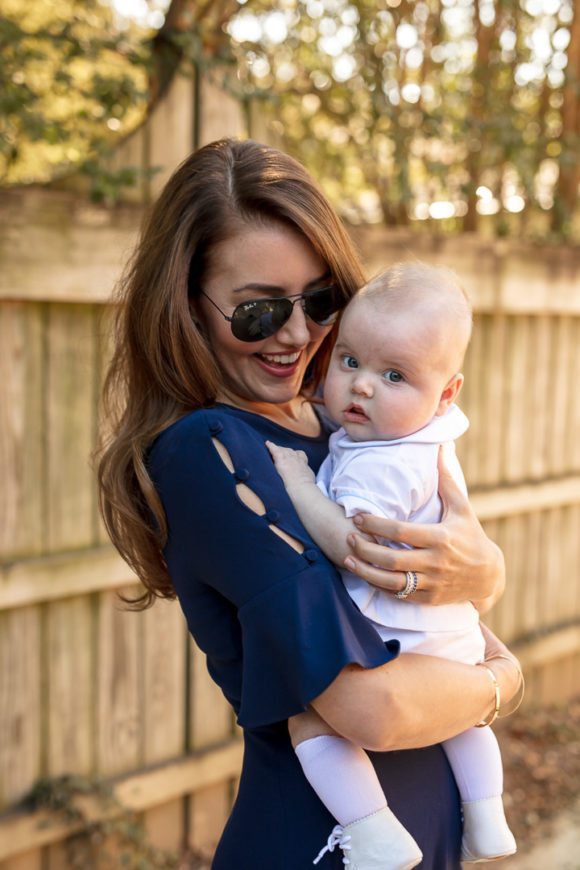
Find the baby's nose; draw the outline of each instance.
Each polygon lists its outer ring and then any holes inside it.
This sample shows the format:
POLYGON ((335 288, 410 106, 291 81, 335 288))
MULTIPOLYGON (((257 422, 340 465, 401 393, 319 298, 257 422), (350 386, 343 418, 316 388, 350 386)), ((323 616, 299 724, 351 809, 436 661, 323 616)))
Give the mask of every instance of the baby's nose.
POLYGON ((351 386, 352 392, 358 395, 371 396, 373 391, 371 382, 370 382, 369 378, 361 374, 358 374, 353 378, 351 386))

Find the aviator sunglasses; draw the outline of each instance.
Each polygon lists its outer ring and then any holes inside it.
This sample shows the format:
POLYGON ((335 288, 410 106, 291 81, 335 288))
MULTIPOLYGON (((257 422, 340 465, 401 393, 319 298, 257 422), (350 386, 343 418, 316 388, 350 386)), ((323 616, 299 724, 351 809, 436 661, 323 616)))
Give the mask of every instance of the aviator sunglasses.
POLYGON ((306 315, 317 325, 325 326, 333 323, 341 309, 345 307, 347 301, 343 296, 338 285, 330 285, 307 292, 284 297, 255 299, 243 302, 236 306, 231 316, 226 315, 212 299, 202 290, 200 291, 230 324, 233 335, 238 339, 245 342, 255 342, 272 336, 288 322, 292 314, 294 304, 299 300, 306 315))

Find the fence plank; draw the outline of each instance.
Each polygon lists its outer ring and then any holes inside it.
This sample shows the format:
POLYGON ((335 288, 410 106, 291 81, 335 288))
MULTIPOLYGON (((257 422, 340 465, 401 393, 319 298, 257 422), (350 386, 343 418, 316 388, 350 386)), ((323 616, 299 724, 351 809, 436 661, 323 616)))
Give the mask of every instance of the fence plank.
POLYGON ((41 773, 41 733, 43 712, 41 708, 41 653, 42 649, 40 613, 38 607, 30 607, 0 615, 0 748, 0 807, 5 807, 20 799, 41 773))
POLYGON ((550 334, 550 319, 543 314, 533 319, 532 342, 533 353, 527 382, 534 385, 530 393, 530 404, 527 422, 526 440, 529 447, 530 458, 528 476, 532 479, 540 479, 546 476, 547 456, 547 436, 548 432, 547 409, 549 405, 549 395, 552 385, 550 334))
POLYGON ((209 676, 206 665, 206 657, 190 639, 191 673, 190 716, 190 745, 195 749, 207 747, 231 736, 233 732, 233 714, 230 706, 225 699, 222 692, 209 676))
POLYGON ((185 748, 185 711, 186 707, 185 686, 185 675, 187 652, 187 631, 181 609, 176 602, 161 601, 142 615, 144 639, 143 662, 144 688, 144 760, 147 765, 181 754, 185 748))
POLYGON ((548 395, 548 404, 543 414, 548 424, 547 445, 547 465, 545 473, 552 477, 567 473, 569 462, 569 457, 566 451, 570 421, 570 406, 569 397, 575 388, 574 382, 579 373, 570 367, 571 357, 571 323, 570 318, 560 316, 553 319, 551 341, 553 359, 550 374, 550 389, 548 395))
POLYGON ((503 401, 505 405, 504 430, 502 436, 502 479, 509 482, 518 482, 527 479, 529 462, 526 430, 528 423, 528 404, 529 390, 535 386, 530 383, 526 376, 530 351, 529 317, 515 317, 510 320, 508 328, 509 337, 507 344, 505 364, 503 376, 504 380, 503 401))
POLYGON ((0 304, 0 382, 4 391, 0 408, 0 468, 2 476, 2 497, 0 501, 0 558, 11 559, 21 555, 33 555, 42 551, 45 536, 43 500, 44 496, 43 402, 44 388, 43 339, 43 306, 20 303, 0 304))
POLYGON ((47 749, 47 775, 54 776, 69 773, 89 774, 93 768, 94 737, 93 733, 94 705, 93 655, 94 651, 93 610, 91 596, 79 597, 50 604, 46 609, 46 647, 44 653, 47 669, 48 700, 46 714, 48 718, 47 749))
POLYGON ((142 710, 142 659, 140 639, 141 620, 137 614, 123 610, 123 606, 115 592, 104 592, 99 595, 97 641, 99 664, 97 679, 97 769, 100 774, 107 776, 118 774, 139 766, 142 762, 143 727, 142 710))
MULTIPOLYGON (((0 870, 45 870, 43 863, 42 849, 34 849, 0 862, 0 870)), ((62 870, 66 865, 61 863, 58 870, 62 870)))
POLYGON ((192 796, 189 806, 189 831, 188 846, 201 856, 210 858, 214 851, 220 838, 232 806, 232 788, 227 784, 221 784, 207 787, 198 791, 192 796))
POLYGON ((143 822, 148 842, 154 848, 177 855, 185 845, 184 824, 185 819, 182 799, 178 799, 163 804, 144 813, 143 822))
POLYGON ((48 413, 48 542, 50 551, 89 546, 93 543, 94 483, 89 458, 94 442, 94 408, 95 340, 91 306, 71 305, 53 305, 50 310, 48 341, 48 384, 47 391, 48 413))
POLYGON ((501 462, 504 427, 505 404, 502 400, 503 382, 503 374, 507 328, 506 316, 502 314, 484 318, 486 328, 485 333, 484 353, 480 362, 482 373, 480 381, 482 411, 481 432, 478 433, 481 456, 478 472, 477 483, 488 486, 496 484, 501 480, 501 462))

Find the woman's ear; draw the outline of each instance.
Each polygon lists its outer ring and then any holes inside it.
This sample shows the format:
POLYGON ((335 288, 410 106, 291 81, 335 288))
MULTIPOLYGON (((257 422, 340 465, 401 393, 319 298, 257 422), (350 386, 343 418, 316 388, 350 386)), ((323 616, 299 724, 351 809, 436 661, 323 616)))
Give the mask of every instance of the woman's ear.
POLYGON ((442 392, 435 416, 441 416, 447 411, 449 407, 456 399, 464 380, 463 374, 457 373, 450 379, 442 392))

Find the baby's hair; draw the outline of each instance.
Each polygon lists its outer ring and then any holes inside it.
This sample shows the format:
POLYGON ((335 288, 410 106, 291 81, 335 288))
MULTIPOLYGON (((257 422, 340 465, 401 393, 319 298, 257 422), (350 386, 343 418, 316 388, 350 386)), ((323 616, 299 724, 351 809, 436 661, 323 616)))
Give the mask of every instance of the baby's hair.
POLYGON ((435 266, 415 260, 396 263, 384 272, 371 279, 360 291, 355 299, 368 300, 374 303, 384 302, 386 308, 392 311, 407 310, 410 305, 419 304, 423 311, 432 311, 434 315, 444 314, 446 323, 454 332, 460 348, 460 365, 471 336, 472 326, 472 308, 467 295, 456 273, 447 267, 435 266))

